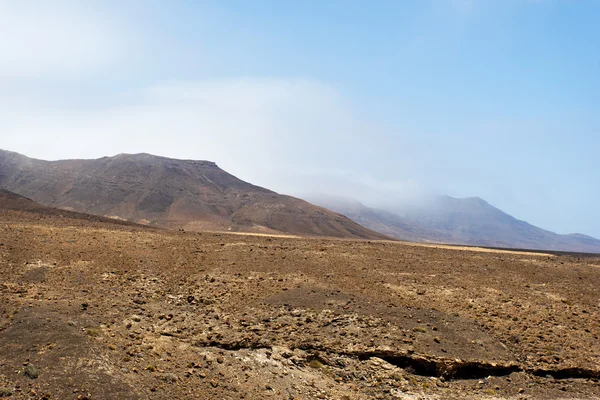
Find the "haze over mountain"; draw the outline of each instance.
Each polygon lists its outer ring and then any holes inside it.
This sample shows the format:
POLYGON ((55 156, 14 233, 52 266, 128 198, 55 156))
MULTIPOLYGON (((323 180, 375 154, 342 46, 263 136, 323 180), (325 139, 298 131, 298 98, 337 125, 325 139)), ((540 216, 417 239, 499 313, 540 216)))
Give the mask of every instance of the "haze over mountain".
POLYGON ((247 183, 220 169, 215 163, 207 161, 177 160, 145 154, 124 154, 92 160, 74 160, 46 161, 29 158, 21 154, 0 150, 0 186, 18 194, 30 198, 43 205, 174 229, 199 230, 222 230, 251 232, 278 233, 373 239, 386 237, 381 234, 366 229, 346 217, 296 198, 278 194, 270 190, 247 183))
POLYGON ((366 5, 362 2, 285 2, 269 0, 262 2, 177 1, 173 2, 46 2, 0 1, 0 147, 45 160, 95 158, 120 153, 152 153, 179 159, 209 159, 241 179, 281 193, 333 193, 361 199, 365 204, 380 207, 377 198, 401 198, 414 189, 462 197, 477 195, 514 216, 559 233, 580 232, 600 238, 598 155, 600 151, 600 79, 597 50, 599 1, 534 0, 486 1, 476 0, 384 1, 366 5))
POLYGON ((355 200, 329 196, 308 196, 309 200, 319 206, 245 182, 219 168, 214 162, 173 159, 145 154, 124 154, 92 160, 74 160, 46 161, 29 158, 21 154, 0 150, 0 186, 47 206, 173 229, 233 231, 267 233, 275 233, 373 239, 391 237, 407 241, 461 244, 484 246, 600 253, 600 240, 582 234, 560 235, 537 227, 513 217, 477 197, 459 199, 447 196, 424 197, 418 202, 379 209, 368 207, 355 200))
POLYGON ((560 235, 534 226, 524 221, 519 220, 491 205, 479 197, 455 198, 448 196, 434 196, 422 198, 420 202, 409 205, 405 204, 385 210, 368 207, 355 200, 325 195, 306 196, 309 201, 343 214, 355 221, 368 228, 402 240, 425 242, 440 242, 481 246, 600 253, 600 240, 581 234, 560 235))

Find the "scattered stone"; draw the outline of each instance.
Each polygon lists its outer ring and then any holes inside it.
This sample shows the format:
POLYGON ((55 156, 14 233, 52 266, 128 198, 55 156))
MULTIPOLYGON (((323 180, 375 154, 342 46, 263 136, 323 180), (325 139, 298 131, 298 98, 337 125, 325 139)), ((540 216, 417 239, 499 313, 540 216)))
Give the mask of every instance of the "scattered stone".
POLYGON ((30 364, 31 365, 27 365, 24 369, 24 374, 31 379, 36 379, 39 377, 39 373, 38 369, 34 366, 30 364))
POLYGON ((168 383, 176 383, 179 379, 178 375, 177 375, 173 373, 166 373, 162 375, 162 380, 168 383))
MULTIPOLYGON (((72 348, 51 325, 56 322, 65 335, 73 335, 73 347, 85 368, 96 366, 98 352, 102 353, 116 379, 138 387, 147 394, 158 391, 152 398, 189 398, 195 395, 253 399, 272 396, 276 398, 379 399, 424 397, 463 398, 475 395, 500 397, 511 393, 515 398, 536 397, 551 390, 565 390, 564 381, 545 379, 528 371, 554 371, 577 365, 576 352, 594 356, 598 351, 578 345, 592 343, 599 331, 591 322, 597 320, 597 308, 591 308, 589 321, 573 317, 570 309, 536 289, 531 309, 517 310, 517 302, 502 302, 509 294, 483 291, 461 280, 461 290, 454 291, 452 280, 431 280, 418 276, 420 270, 412 266, 418 247, 405 262, 396 254, 387 256, 382 248, 382 267, 402 264, 411 275, 391 275, 380 280, 391 287, 370 298, 371 283, 368 269, 354 289, 347 280, 337 281, 348 266, 348 280, 356 271, 354 260, 337 261, 338 252, 331 251, 331 261, 323 264, 336 272, 325 276, 306 251, 288 253, 294 264, 279 260, 277 246, 259 247, 264 239, 244 238, 221 254, 211 254, 207 241, 189 238, 190 245, 201 247, 203 267, 218 277, 202 279, 195 270, 188 272, 181 242, 159 243, 158 235, 148 250, 163 246, 174 249, 163 256, 156 251, 156 261, 136 259, 133 268, 125 258, 83 265, 81 274, 76 263, 60 260, 65 265, 73 265, 70 279, 66 269, 56 269, 56 282, 67 277, 78 286, 59 292, 57 287, 30 286, 15 275, 14 282, 0 283, 0 300, 11 299, 23 314, 13 314, 11 305, 0 302, 0 321, 6 313, 8 324, 0 326, 0 338, 18 323, 43 333, 53 328, 43 340, 30 341, 22 358, 44 367, 40 380, 23 384, 25 364, 15 367, 19 387, 0 374, 0 386, 11 386, 9 396, 25 398, 35 386, 38 400, 46 378, 56 379, 44 366, 72 348), (270 271, 245 270, 245 259, 234 252, 254 247, 257 263, 278 264, 270 271), (48 299, 48 309, 69 304, 64 315, 48 318, 34 309, 26 310, 26 304, 42 305, 48 299), (329 279, 327 290, 316 289, 312 277, 301 261, 329 279), (485 374, 515 364, 513 379, 501 376, 484 379, 485 374), (110 286, 97 283, 107 265, 116 272, 110 286), (172 263, 182 268, 172 275, 161 267, 172 263), (77 330, 64 326, 71 317, 79 322, 77 330), (133 299, 147 299, 147 306, 137 306, 133 299), (98 338, 92 343, 83 336, 85 331, 98 338), (552 334, 564 340, 564 348, 558 346, 552 334), (99 326, 100 335, 83 327, 99 326), (447 380, 427 377, 446 373, 447 380), (471 324, 468 306, 477 322, 471 324), (57 342, 56 350, 49 351, 51 342, 57 342), (578 322, 570 324, 565 315, 578 322), (259 258, 263 248, 267 258, 259 258)), ((568 387, 574 395, 589 392, 590 383, 580 380, 568 387)), ((146 240, 136 233, 132 248, 119 253, 145 248, 146 240)), ((96 396, 107 396, 92 383, 74 393, 92 392, 96 396)), ((465 252, 460 263, 480 263, 465 252)), ((89 254, 84 246, 79 257, 86 260, 89 254)), ((280 241, 282 251, 294 241, 280 241)), ((68 385, 65 398, 75 398, 68 385)))
POLYGON ((212 354, 210 353, 206 353, 204 356, 205 361, 209 364, 211 364, 215 362, 216 361, 216 357, 212 354))

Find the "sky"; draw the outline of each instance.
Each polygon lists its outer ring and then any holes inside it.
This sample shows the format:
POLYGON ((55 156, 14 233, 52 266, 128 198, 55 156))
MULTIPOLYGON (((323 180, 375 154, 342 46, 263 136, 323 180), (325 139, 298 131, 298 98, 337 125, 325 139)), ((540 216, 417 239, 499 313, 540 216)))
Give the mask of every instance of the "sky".
POLYGON ((600 237, 600 21, 600 2, 595 0, 433 0, 379 1, 326 0, 286 1, 277 0, 153 1, 0 0, 0 148, 43 159, 84 158, 143 152, 177 158, 210 160, 242 179, 287 194, 319 193, 352 197, 372 206, 392 205, 430 193, 463 197, 478 196, 516 217, 558 233, 578 232, 600 237))

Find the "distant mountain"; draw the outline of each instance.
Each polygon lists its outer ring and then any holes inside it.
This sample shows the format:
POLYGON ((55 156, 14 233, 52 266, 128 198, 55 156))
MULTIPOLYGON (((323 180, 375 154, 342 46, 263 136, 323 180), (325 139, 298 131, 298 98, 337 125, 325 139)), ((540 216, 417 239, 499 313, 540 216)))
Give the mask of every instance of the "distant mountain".
POLYGON ((402 240, 421 242, 438 242, 482 246, 580 252, 600 253, 600 240, 581 234, 560 235, 537 227, 515 218, 491 205, 482 199, 476 197, 468 198, 454 198, 447 196, 433 196, 425 199, 418 205, 404 206, 388 210, 369 208, 353 200, 343 199, 327 196, 313 196, 309 198, 315 203, 345 215, 368 228, 402 240))
POLYGON ((463 198, 455 198, 448 196, 435 196, 429 201, 424 202, 422 207, 414 207, 405 210, 402 215, 424 227, 438 231, 453 237, 456 242, 487 246, 553 250, 562 251, 600 252, 600 240, 583 235, 576 234, 570 235, 561 235, 545 230, 513 217, 477 197, 463 198))
POLYGON ((387 237, 363 227, 344 216, 293 197, 278 194, 270 190, 247 183, 220 169, 215 163, 207 161, 179 160, 144 154, 124 154, 92 160, 74 160, 46 161, 29 158, 21 154, 0 150, 0 185, 13 192, 30 198, 43 205, 98 215, 167 228, 193 230, 222 230, 375 239, 387 237))
POLYGON ((452 236, 421 225, 407 218, 402 217, 389 211, 368 207, 356 200, 337 196, 323 195, 310 195, 305 197, 313 203, 327 208, 346 216, 365 227, 400 240, 419 242, 448 243, 452 241, 452 236))

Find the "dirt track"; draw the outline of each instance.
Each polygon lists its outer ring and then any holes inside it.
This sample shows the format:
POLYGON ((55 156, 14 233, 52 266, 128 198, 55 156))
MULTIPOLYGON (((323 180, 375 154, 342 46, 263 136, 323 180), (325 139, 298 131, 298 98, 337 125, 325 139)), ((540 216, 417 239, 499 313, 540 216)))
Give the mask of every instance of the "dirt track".
POLYGON ((12 398, 84 399, 165 399, 182 398, 218 399, 525 398, 598 398, 600 374, 600 259, 412 245, 398 243, 171 232, 52 216, 41 218, 35 213, 8 211, 0 213, 0 391, 12 394, 12 398))

